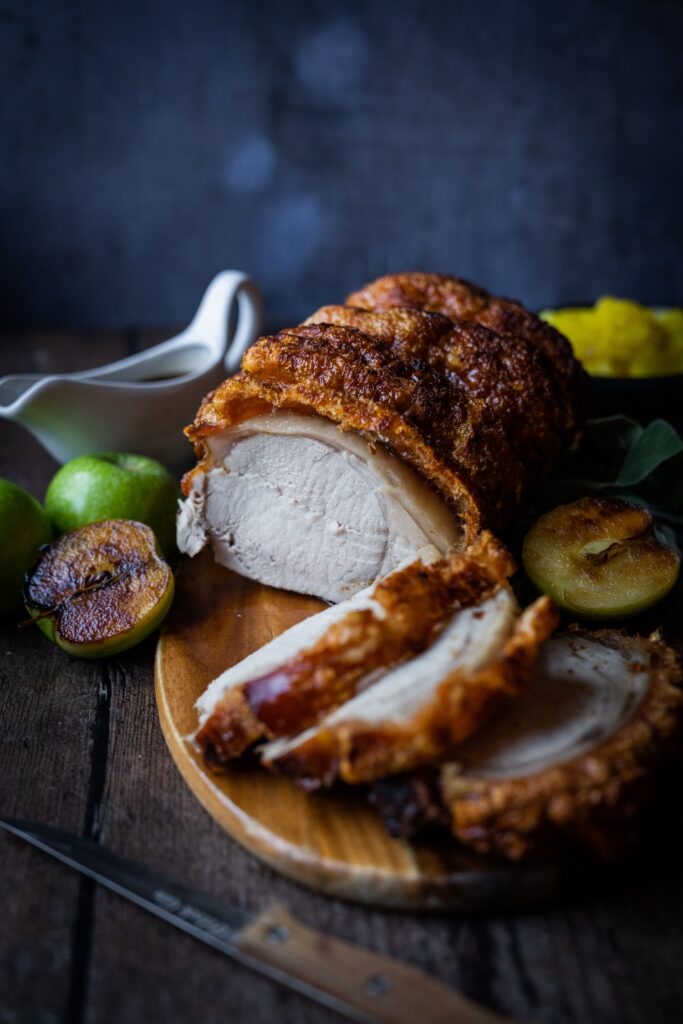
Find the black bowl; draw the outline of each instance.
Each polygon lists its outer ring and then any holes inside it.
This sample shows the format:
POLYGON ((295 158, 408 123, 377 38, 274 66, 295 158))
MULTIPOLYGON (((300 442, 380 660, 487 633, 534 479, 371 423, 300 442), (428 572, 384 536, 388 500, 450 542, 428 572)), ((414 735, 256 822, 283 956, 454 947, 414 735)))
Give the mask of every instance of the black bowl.
POLYGON ((683 374, 674 374, 669 376, 638 378, 627 378, 589 377, 589 403, 590 415, 594 417, 623 414, 644 423, 659 418, 667 420, 679 429, 683 428, 683 374))

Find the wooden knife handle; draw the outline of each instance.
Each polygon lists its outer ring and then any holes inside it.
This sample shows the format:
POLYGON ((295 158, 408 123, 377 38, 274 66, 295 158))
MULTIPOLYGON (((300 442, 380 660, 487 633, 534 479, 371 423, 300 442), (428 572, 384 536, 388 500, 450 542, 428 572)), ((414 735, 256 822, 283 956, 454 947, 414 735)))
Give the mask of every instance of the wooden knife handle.
POLYGON ((236 950, 245 961, 351 1018, 364 1024, 500 1024, 504 1018, 475 1004, 457 992, 419 969, 389 957, 383 956, 302 925, 282 906, 274 905, 267 908, 239 933, 235 941, 236 950))

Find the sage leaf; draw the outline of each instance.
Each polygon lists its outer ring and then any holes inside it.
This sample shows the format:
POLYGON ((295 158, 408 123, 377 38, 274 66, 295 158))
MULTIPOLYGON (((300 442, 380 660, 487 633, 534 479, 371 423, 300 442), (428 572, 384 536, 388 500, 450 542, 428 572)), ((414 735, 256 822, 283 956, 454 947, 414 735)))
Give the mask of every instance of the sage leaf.
POLYGON ((662 464, 683 451, 683 441, 674 428, 664 420, 659 419, 651 423, 635 437, 622 465, 614 485, 618 487, 632 487, 642 482, 662 464))

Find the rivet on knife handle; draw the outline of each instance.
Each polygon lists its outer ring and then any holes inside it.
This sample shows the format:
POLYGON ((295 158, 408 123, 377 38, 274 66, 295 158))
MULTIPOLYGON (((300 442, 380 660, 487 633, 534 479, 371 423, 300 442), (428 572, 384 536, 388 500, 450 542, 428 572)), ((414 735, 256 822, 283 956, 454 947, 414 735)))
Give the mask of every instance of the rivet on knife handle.
POLYGON ((275 905, 267 908, 234 938, 236 950, 247 959, 257 961, 298 980, 303 986, 317 989, 330 996, 330 1003, 342 1004, 360 1021, 387 1024, 476 1024, 501 1024, 504 1018, 479 1006, 421 970, 397 960, 377 954, 302 925, 283 906, 275 905))

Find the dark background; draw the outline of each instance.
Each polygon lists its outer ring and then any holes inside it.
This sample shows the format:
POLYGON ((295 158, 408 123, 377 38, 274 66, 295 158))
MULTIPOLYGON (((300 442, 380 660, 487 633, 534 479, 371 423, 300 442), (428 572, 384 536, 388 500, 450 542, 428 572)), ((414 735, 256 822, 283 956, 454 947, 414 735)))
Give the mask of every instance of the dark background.
POLYGON ((256 277, 266 293, 269 323, 285 325, 383 272, 409 268, 448 270, 537 307, 614 293, 656 304, 682 301, 681 186, 683 159, 683 5, 679 2, 428 2, 222 2, 215 0, 160 2, 4 0, 0 11, 2 123, 2 318, 4 326, 97 327, 181 323, 189 318, 209 277, 224 267, 244 268, 256 277))

